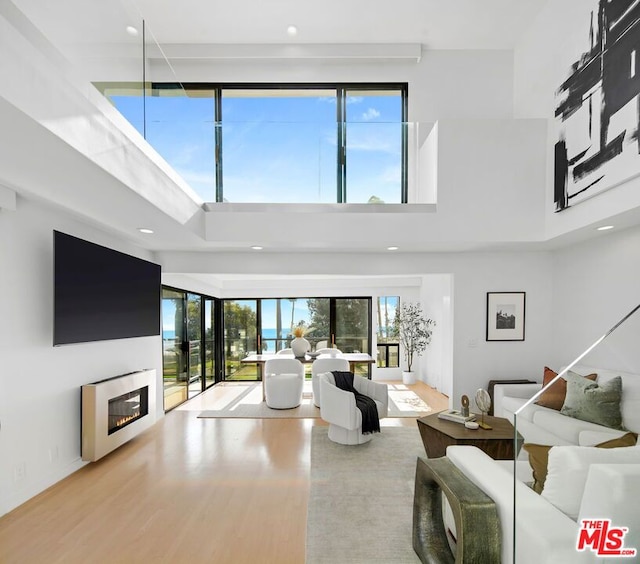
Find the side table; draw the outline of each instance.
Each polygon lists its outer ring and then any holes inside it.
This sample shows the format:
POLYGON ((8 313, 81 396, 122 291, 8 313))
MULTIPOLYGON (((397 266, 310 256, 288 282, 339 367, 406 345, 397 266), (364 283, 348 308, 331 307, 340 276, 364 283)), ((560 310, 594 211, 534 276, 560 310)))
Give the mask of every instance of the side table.
POLYGON ((468 429, 462 424, 440 419, 437 413, 416 419, 426 453, 429 458, 437 458, 445 456, 447 446, 454 445, 469 445, 478 447, 495 460, 513 460, 518 453, 523 442, 522 436, 518 433, 517 446, 516 450, 515 430, 510 421, 504 418, 485 415, 484 421, 493 428, 489 430, 479 428, 474 430, 468 429))

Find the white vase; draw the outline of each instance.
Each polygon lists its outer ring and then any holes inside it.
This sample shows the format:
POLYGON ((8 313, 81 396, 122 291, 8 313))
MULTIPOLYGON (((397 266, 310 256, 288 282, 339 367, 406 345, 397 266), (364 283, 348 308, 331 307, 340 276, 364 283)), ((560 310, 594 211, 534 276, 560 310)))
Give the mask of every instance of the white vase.
POLYGON ((295 337, 291 342, 291 348, 293 353, 295 357, 304 357, 305 353, 310 349, 310 345, 308 341, 304 338, 295 337))
POLYGON ((403 383, 406 384, 415 384, 416 380, 416 376, 415 372, 403 371, 402 373, 403 379, 403 383))

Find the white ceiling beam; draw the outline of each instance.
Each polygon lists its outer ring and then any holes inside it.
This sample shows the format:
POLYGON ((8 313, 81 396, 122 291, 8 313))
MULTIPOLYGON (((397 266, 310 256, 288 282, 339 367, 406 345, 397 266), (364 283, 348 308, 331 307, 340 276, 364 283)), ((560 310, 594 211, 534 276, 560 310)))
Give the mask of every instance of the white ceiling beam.
POLYGON ((262 59, 281 60, 285 59, 294 60, 308 60, 312 59, 325 60, 390 60, 419 62, 422 54, 422 45, 418 43, 399 43, 385 44, 229 44, 167 44, 160 46, 147 46, 147 58, 188 59, 239 60, 258 60, 262 59))

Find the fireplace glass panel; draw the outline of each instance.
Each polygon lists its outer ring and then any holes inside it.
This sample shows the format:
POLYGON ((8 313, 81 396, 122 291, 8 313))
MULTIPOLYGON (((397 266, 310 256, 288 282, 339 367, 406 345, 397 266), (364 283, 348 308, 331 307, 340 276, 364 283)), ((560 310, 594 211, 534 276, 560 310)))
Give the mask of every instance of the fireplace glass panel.
POLYGON ((148 385, 141 388, 116 397, 109 400, 108 405, 108 434, 110 435, 128 425, 138 419, 148 414, 148 385))

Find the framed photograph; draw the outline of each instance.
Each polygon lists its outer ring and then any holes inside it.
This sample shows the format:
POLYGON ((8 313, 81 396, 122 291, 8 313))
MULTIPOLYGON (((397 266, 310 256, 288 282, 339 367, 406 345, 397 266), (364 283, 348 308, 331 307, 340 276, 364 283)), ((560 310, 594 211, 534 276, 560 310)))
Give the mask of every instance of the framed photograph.
POLYGON ((525 333, 525 292, 487 292, 486 341, 524 341, 525 333))

